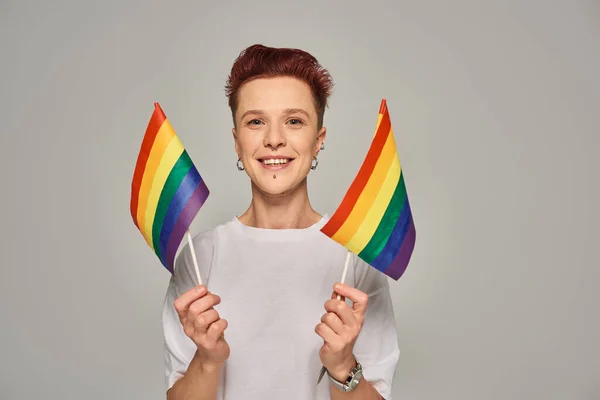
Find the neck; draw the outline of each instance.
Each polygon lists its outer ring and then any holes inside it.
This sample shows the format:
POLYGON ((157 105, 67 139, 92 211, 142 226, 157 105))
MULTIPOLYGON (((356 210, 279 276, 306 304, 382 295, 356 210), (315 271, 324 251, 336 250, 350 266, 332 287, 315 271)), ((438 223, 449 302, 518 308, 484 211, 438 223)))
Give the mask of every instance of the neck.
POLYGON ((257 228, 272 229, 302 229, 307 228, 319 221, 323 217, 313 210, 308 197, 307 184, 305 179, 298 187, 284 194, 273 196, 262 191, 252 183, 252 201, 245 213, 238 218, 243 224, 257 228))

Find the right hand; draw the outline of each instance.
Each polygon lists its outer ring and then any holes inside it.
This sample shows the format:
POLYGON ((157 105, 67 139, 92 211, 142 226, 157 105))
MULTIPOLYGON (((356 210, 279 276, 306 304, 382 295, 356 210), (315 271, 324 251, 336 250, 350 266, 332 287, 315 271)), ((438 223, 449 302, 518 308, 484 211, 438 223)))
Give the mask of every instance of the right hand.
POLYGON ((196 345, 198 349, 198 355, 203 363, 209 365, 219 365, 224 363, 228 358, 230 354, 230 349, 228 344, 224 338, 224 332, 228 326, 228 322, 220 317, 218 313, 213 307, 221 302, 220 296, 210 293, 204 285, 199 285, 186 292, 176 299, 174 305, 185 333, 196 345))

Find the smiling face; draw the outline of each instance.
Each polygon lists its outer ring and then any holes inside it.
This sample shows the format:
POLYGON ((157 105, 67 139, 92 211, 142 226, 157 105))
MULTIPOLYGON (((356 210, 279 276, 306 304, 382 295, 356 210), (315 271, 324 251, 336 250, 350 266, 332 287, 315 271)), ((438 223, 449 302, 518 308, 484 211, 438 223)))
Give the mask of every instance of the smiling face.
POLYGON ((326 128, 318 129, 318 116, 313 97, 309 86, 296 78, 288 77, 276 77, 255 79, 244 84, 239 90, 237 108, 235 115, 236 126, 233 130, 236 151, 254 185, 262 192, 269 195, 279 195, 286 194, 304 184, 312 163, 326 136, 326 128))

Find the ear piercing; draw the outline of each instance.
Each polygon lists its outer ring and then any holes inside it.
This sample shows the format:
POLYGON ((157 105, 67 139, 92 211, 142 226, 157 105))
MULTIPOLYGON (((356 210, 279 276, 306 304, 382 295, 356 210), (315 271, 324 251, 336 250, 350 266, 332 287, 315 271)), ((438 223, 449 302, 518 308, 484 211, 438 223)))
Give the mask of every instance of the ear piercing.
POLYGON ((319 162, 318 161, 317 157, 313 157, 313 161, 311 165, 311 169, 314 170, 316 170, 317 167, 319 162))

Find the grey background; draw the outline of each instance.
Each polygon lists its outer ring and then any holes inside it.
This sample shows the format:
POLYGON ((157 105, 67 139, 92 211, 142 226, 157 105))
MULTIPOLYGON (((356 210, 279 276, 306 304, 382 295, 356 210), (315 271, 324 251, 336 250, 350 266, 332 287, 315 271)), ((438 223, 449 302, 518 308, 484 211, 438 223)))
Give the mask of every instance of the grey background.
POLYGON ((160 309, 169 277, 132 223, 129 213, 130 184, 137 153, 155 101, 159 101, 213 193, 191 228, 195 234, 242 212, 249 202, 249 179, 236 170, 230 116, 222 89, 231 64, 241 50, 252 43, 303 48, 314 54, 331 72, 337 85, 325 118, 330 133, 317 171, 310 175, 309 190, 314 206, 321 212, 332 213, 360 166, 372 136, 381 97, 387 97, 417 229, 417 246, 409 269, 399 282, 391 282, 402 353, 395 380, 395 399, 587 399, 600 399, 599 236, 598 146, 600 102, 600 6, 599 1, 368 1, 259 2, 73 1, 3 1, 0 7, 1 80, 0 205, 2 269, 0 274, 0 399, 164 399, 162 338, 160 309))

